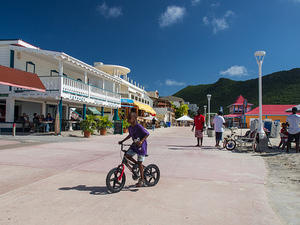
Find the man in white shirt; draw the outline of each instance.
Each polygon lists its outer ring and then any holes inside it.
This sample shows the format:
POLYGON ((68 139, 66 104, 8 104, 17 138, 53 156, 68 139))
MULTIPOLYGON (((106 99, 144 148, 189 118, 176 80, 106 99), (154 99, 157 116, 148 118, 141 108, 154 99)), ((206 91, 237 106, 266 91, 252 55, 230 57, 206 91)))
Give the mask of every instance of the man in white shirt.
POLYGON ((213 122, 215 131, 216 141, 216 147, 220 147, 220 144, 219 144, 222 139, 222 133, 224 132, 223 125, 224 123, 225 125, 225 121, 222 115, 223 114, 222 111, 219 111, 217 116, 214 117, 213 122))
POLYGON ((293 139, 295 139, 296 145, 296 151, 298 154, 299 150, 299 145, 300 129, 299 124, 300 126, 300 116, 296 114, 297 112, 297 107, 293 107, 292 110, 292 114, 287 117, 288 131, 288 139, 287 152, 288 154, 290 147, 291 149, 291 143, 293 139))

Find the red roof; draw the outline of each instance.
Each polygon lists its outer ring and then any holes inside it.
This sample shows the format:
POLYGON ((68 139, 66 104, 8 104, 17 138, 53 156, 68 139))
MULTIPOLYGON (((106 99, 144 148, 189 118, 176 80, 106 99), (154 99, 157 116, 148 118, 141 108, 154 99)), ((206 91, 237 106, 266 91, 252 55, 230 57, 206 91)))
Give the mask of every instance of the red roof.
POLYGON ((35 74, 19 70, 3 66, 0 65, 0 84, 17 87, 32 90, 43 92, 45 92, 46 88, 45 87, 37 75, 38 74, 35 74))
MULTIPOLYGON (((289 115, 292 113, 286 112, 285 112, 287 109, 292 107, 295 105, 263 105, 262 108, 262 114, 265 115, 289 115)), ((245 114, 246 115, 259 115, 259 107, 256 107, 256 108, 245 114)))
MULTIPOLYGON (((234 103, 229 106, 234 105, 240 105, 240 106, 244 104, 245 99, 241 94, 237 99, 235 103, 234 103)), ((249 103, 246 105, 254 105, 250 103, 249 103)))

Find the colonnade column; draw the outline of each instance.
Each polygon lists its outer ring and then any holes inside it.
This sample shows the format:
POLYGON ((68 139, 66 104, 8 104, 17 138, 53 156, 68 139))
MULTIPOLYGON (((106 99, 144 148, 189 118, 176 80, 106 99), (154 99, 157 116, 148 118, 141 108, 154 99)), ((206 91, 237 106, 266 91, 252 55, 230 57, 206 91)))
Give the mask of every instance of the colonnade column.
POLYGON ((86 119, 86 112, 87 108, 86 104, 83 104, 83 119, 86 119))
POLYGON ((13 98, 7 98, 6 101, 6 108, 5 121, 8 122, 14 122, 15 105, 15 99, 13 98))
POLYGON ((43 113, 40 113, 46 117, 47 116, 46 113, 46 102, 42 102, 42 108, 41 112, 43 113))
POLYGON ((61 60, 59 60, 59 70, 60 84, 59 86, 60 96, 62 96, 63 90, 63 61, 61 60))
POLYGON ((59 122, 60 126, 60 129, 59 134, 61 134, 62 128, 62 113, 63 109, 62 111, 63 106, 62 97, 59 102, 59 106, 58 104, 59 108, 58 106, 59 113, 59 117, 60 123, 59 122))

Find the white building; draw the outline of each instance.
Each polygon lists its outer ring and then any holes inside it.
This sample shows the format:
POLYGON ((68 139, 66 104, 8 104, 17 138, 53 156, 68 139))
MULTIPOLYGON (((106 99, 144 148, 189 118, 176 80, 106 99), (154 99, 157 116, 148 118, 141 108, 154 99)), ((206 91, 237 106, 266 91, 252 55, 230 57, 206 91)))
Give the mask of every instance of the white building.
POLYGON ((120 78, 120 91, 122 106, 122 111, 126 117, 129 112, 133 110, 137 112, 139 116, 143 116, 144 112, 152 114, 156 114, 152 107, 153 107, 153 100, 151 99, 143 86, 129 79, 128 73, 130 73, 130 69, 126 67, 117 65, 112 65, 104 64, 101 62, 95 62, 94 65, 97 69, 101 70, 113 76, 116 76, 120 78))
POLYGON ((83 116, 86 113, 87 107, 98 107, 116 109, 121 107, 121 97, 120 92, 122 81, 119 76, 105 72, 64 53, 60 52, 45 50, 36 47, 21 40, 0 40, 0 65, 37 74, 46 88, 45 93, 0 85, 0 106, 5 108, 5 118, 6 126, 10 127, 9 123, 16 121, 23 113, 27 113, 32 121, 33 113, 41 114, 45 115, 50 112, 54 116, 56 109, 60 110, 62 119, 68 120, 70 117, 70 108, 78 108, 82 109, 83 116))

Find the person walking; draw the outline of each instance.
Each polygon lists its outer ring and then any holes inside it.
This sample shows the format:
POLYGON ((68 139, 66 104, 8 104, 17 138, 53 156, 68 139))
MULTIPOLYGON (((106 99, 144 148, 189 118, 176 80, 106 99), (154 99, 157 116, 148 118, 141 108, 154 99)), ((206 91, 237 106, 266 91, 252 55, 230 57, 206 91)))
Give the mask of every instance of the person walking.
POLYGON ((193 132, 195 127, 196 127, 195 132, 195 136, 197 139, 197 145, 195 146, 201 147, 203 143, 203 130, 205 121, 205 117, 202 115, 201 114, 200 108, 199 110, 198 108, 197 114, 194 118, 194 122, 192 130, 193 132))
POLYGON ((152 129, 154 132, 156 121, 156 120, 153 116, 152 123, 152 129))
POLYGON ((222 139, 222 135, 224 131, 223 126, 225 123, 225 121, 222 115, 223 113, 224 112, 220 111, 217 113, 219 114, 214 117, 213 121, 215 132, 216 143, 215 147, 220 147, 220 142, 222 139))
POLYGON ((297 112, 297 107, 293 107, 292 110, 292 114, 287 117, 288 133, 288 140, 287 151, 286 151, 288 154, 291 147, 291 143, 295 138, 296 146, 296 152, 299 153, 299 146, 300 130, 300 126, 299 128, 300 122, 300 116, 296 114, 297 112))

